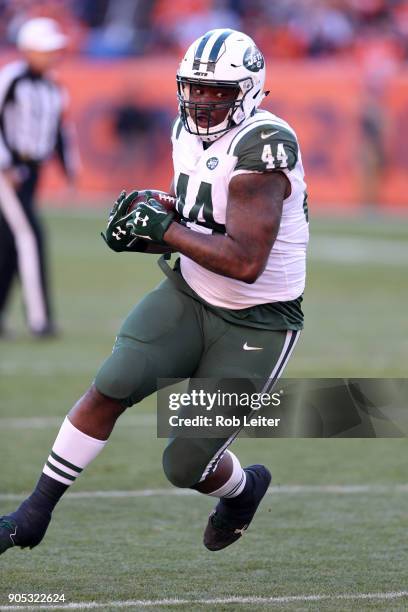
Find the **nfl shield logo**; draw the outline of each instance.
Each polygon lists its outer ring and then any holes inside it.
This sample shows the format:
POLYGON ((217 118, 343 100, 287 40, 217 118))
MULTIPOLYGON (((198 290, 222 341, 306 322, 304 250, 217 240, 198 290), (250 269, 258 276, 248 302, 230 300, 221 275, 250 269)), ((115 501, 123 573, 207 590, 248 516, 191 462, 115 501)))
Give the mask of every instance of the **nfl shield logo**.
POLYGON ((219 162, 218 158, 216 157, 212 157, 208 159, 206 163, 207 166, 210 170, 214 170, 218 164, 219 162))

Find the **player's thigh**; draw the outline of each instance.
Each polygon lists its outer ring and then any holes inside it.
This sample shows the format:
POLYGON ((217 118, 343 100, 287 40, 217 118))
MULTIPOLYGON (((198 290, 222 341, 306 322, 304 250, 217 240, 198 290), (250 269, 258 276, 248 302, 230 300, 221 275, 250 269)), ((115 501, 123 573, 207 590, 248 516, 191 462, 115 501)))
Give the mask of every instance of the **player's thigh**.
POLYGON ((298 339, 300 332, 289 330, 267 330, 230 324, 227 324, 226 331, 204 354, 194 375, 195 378, 221 379, 225 378, 248 379, 257 379, 264 381, 279 378, 290 357, 298 339))
MULTIPOLYGON (((240 393, 270 392, 275 382, 279 377, 288 361, 299 336, 299 331, 273 331, 229 325, 224 334, 219 337, 204 354, 189 386, 190 391, 204 388, 206 392, 223 394, 240 393)), ((233 441, 239 433, 239 428, 228 437, 212 438, 171 438, 163 454, 163 465, 167 478, 175 485, 181 487, 190 487, 209 475, 215 468, 224 451, 233 441)), ((234 415, 234 404, 220 402, 217 408, 217 413, 229 418, 234 415)), ((185 406, 179 416, 194 417, 197 413, 197 407, 185 406)), ((240 407, 240 415, 251 412, 249 405, 247 409, 240 407)), ((203 412, 206 408, 200 407, 199 411, 203 412)))
POLYGON ((100 392, 109 397, 121 400, 123 404, 129 406, 157 390, 157 378, 185 378, 191 376, 198 364, 203 350, 203 342, 197 303, 188 296, 178 290, 166 279, 158 288, 145 296, 133 309, 122 324, 115 342, 112 353, 102 365, 95 379, 95 385, 100 392))
MULTIPOLYGON (((298 340, 300 332, 291 330, 267 330, 240 326, 231 324, 217 342, 213 343, 202 358, 191 382, 191 387, 204 388, 209 393, 217 393, 220 398, 217 405, 217 414, 231 419, 234 415, 249 416, 252 411, 251 404, 234 404, 236 394, 241 397, 250 397, 255 393, 270 393, 276 382, 282 375, 298 340)), ((208 452, 204 471, 212 470, 222 453, 239 433, 240 427, 236 431, 232 431, 230 437, 217 439, 218 447, 214 452, 214 441, 202 441, 208 452)))

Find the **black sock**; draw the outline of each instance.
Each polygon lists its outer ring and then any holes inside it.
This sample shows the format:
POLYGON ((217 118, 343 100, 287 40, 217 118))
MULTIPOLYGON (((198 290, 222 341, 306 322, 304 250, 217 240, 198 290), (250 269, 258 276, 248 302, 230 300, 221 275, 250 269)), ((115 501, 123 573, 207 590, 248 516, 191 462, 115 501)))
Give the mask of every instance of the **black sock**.
POLYGON ((253 493, 255 481, 252 472, 245 470, 246 474, 246 482, 243 490, 238 496, 231 498, 222 498, 222 504, 225 508, 234 509, 234 516, 240 518, 241 513, 243 518, 245 519, 248 508, 252 508, 253 500, 253 493))
POLYGON ((42 473, 38 482, 32 494, 22 503, 26 506, 32 507, 36 510, 51 514, 58 501, 69 487, 69 486, 58 481, 42 473))

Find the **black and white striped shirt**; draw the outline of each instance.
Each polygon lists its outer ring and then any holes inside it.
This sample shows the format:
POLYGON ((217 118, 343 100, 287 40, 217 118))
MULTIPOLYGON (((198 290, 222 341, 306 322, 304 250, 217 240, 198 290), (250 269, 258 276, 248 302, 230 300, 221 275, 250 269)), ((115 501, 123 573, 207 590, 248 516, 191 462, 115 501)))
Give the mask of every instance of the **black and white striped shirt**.
POLYGON ((0 72, 0 170, 5 169, 17 164, 27 162, 36 162, 40 163, 48 158, 56 151, 61 159, 64 168, 68 176, 72 174, 70 155, 68 148, 68 142, 62 117, 66 102, 66 93, 59 85, 46 76, 33 72, 25 61, 16 61, 4 67, 0 72))

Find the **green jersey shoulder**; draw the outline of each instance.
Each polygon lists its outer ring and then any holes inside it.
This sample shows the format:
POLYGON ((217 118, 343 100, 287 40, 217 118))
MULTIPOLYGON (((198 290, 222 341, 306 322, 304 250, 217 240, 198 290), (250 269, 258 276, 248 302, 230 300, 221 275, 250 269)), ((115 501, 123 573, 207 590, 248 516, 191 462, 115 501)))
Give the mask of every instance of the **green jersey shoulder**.
POLYGON ((238 159, 234 169, 252 172, 278 171, 283 170, 290 171, 294 169, 299 157, 299 146, 295 132, 285 121, 266 111, 259 111, 242 129, 237 131, 228 148, 228 152, 238 159))

